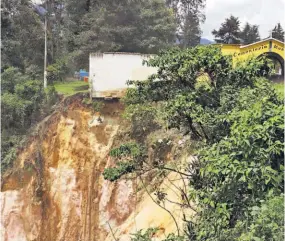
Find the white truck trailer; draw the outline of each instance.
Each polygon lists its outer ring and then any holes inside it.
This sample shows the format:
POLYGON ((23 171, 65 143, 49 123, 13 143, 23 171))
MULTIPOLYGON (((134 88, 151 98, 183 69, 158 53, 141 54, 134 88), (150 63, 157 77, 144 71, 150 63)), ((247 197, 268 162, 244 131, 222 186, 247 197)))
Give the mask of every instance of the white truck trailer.
POLYGON ((149 75, 156 73, 157 69, 153 67, 149 67, 143 64, 143 60, 148 59, 152 55, 148 55, 136 53, 106 52, 108 53, 91 53, 89 59, 89 75, 90 93, 92 98, 118 98, 122 97, 127 87, 126 81, 131 80, 146 80, 149 75))

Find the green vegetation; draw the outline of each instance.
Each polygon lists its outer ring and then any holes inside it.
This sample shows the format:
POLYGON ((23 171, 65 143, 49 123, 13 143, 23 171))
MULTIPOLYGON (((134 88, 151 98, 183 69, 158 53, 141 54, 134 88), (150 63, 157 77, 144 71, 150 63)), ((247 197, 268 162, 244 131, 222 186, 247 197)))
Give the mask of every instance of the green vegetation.
POLYGON ((106 168, 103 173, 104 178, 107 180, 113 181, 117 180, 122 176, 129 173, 133 172, 135 168, 134 169, 134 164, 130 162, 118 162, 114 168, 106 168))
POLYGON ((2 11, 1 18, 1 51, 2 68, 7 68, 13 66, 25 71, 34 66, 39 67, 34 69, 38 72, 42 71, 43 62, 44 34, 40 19, 34 11, 30 4, 30 1, 26 0, 22 1, 15 1, 12 3, 8 0, 3 0, 1 7, 2 11))
MULTIPOLYGON (((143 231, 144 230, 139 230, 137 233, 133 234, 132 235, 131 241, 152 241, 155 236, 155 235, 159 230, 159 228, 148 228, 147 230, 143 231)), ((181 241, 186 240, 182 237, 179 237, 175 235, 171 234, 169 234, 166 238, 161 241, 181 241)))
MULTIPOLYGON (((240 28, 240 21, 238 17, 235 17, 231 15, 230 17, 225 19, 225 20, 221 25, 221 27, 217 30, 213 30, 212 33, 214 35, 216 43, 236 44, 240 43, 245 45, 250 44, 256 42, 260 40, 259 27, 258 25, 252 25, 247 22, 245 24, 242 30, 240 28)), ((284 41, 284 31, 280 23, 278 23, 272 30, 272 37, 277 39, 281 41, 284 41)))
MULTIPOLYGON (((157 53, 160 49, 173 46, 177 39, 182 47, 198 45, 201 36, 200 25, 205 18, 202 12, 206 0, 137 0, 105 1, 73 0, 61 2, 48 0, 37 4, 47 9, 47 15, 48 27, 47 31, 48 77, 49 81, 61 81, 66 74, 71 74, 80 68, 88 69, 88 57, 90 52, 117 51, 126 52, 157 53)), ((2 35, 2 67, 14 66, 24 71, 32 65, 38 66, 38 71, 42 71, 44 52, 44 31, 43 27, 44 15, 36 10, 35 3, 29 0, 17 1, 12 3, 8 0, 3 0, 2 5, 1 25, 2 35)))
MULTIPOLYGON (((140 176, 151 169, 176 171, 187 179, 189 184, 187 191, 181 193, 188 202, 182 206, 193 210, 190 201, 195 203, 195 218, 190 216, 185 218, 185 226, 184 235, 186 239, 215 241, 230 240, 236 241, 253 240, 282 240, 284 231, 283 222, 283 208, 284 168, 283 164, 284 152, 284 112, 283 101, 267 78, 271 71, 271 63, 264 58, 258 59, 251 59, 233 68, 231 57, 222 55, 221 50, 213 46, 204 47, 200 46, 182 51, 178 48, 163 52, 148 62, 149 66, 158 67, 158 72, 145 81, 130 81, 136 88, 130 88, 124 100, 127 105, 125 116, 131 121, 136 123, 137 118, 143 123, 146 109, 154 123, 157 119, 164 120, 162 126, 172 129, 177 129, 190 137, 192 143, 198 143, 195 153, 197 159, 187 164, 185 170, 170 168, 164 160, 150 160, 150 153, 141 156, 140 160, 130 158, 133 168, 128 170, 135 172, 140 176), (201 83, 201 75, 208 75, 208 81, 201 83)), ((118 164, 113 181, 127 173, 118 164)), ((148 234, 140 232, 137 237, 144 237, 138 240, 150 240, 148 234)), ((165 195, 161 195, 161 201, 167 202, 165 195)), ((121 162, 121 155, 112 155, 121 162)), ((144 144, 144 140, 138 139, 138 145, 144 144)))
POLYGON ((53 84, 56 81, 61 81, 61 82, 65 79, 67 75, 70 72, 70 68, 68 66, 69 60, 70 62, 71 56, 66 56, 64 57, 56 60, 56 62, 52 64, 47 67, 47 80, 49 84, 53 84))
POLYGON ((272 31, 272 37, 284 42, 284 31, 280 23, 277 23, 277 24, 272 31))
POLYGON ((133 143, 127 143, 122 145, 118 148, 112 149, 110 152, 110 156, 118 158, 119 157, 123 157, 130 156, 136 158, 138 158, 142 156, 143 154, 143 148, 138 145, 139 144, 133 143))
POLYGON ((89 87, 89 83, 87 83, 83 81, 66 81, 64 82, 56 82, 55 81, 54 86, 57 92, 66 96, 69 96, 81 92, 79 93, 84 93, 88 92, 89 87))
POLYGON ((240 33, 241 35, 240 26, 240 20, 232 15, 230 17, 225 19, 225 20, 221 25, 221 27, 217 30, 213 29, 212 33, 215 37, 215 41, 218 43, 236 44, 241 42, 240 39, 240 33))
POLYGON ((50 113, 52 107, 56 102, 58 98, 56 93, 54 87, 49 87, 44 91, 42 82, 41 80, 33 79, 33 76, 26 75, 20 72, 19 69, 11 67, 5 70, 2 74, 1 79, 2 83, 1 88, 1 120, 2 124, 1 135, 1 145, 2 155, 1 162, 2 172, 4 172, 7 168, 12 166, 14 160, 15 160, 18 148, 22 145, 25 139, 25 136, 28 132, 29 128, 33 126, 35 123, 46 115, 50 113))
POLYGON ((244 27, 240 34, 240 35, 242 39, 242 43, 245 45, 250 44, 255 42, 260 41, 259 28, 259 26, 257 25, 252 25, 247 22, 244 27))
POLYGON ((47 0, 39 4, 29 0, 15 1, 3 0, 2 5, 1 25, 2 39, 2 68, 6 69, 11 66, 19 68, 24 74, 32 70, 42 74, 44 59, 44 13, 37 10, 40 6, 47 10, 46 18, 48 23, 47 34, 47 72, 48 84, 58 81, 62 81, 80 68, 88 69, 89 52, 115 52, 119 51, 126 52, 157 53, 161 49, 173 46, 178 40, 181 47, 194 46, 199 44, 201 34, 200 25, 205 18, 202 12, 206 0, 146 0, 98 1, 92 2, 88 0, 52 1, 47 0))
POLYGON ((130 240, 133 241, 151 241, 152 239, 152 238, 159 229, 157 228, 151 228, 147 229, 144 233, 143 230, 139 230, 137 233, 133 234, 134 237, 130 240))
POLYGON ((110 152, 110 156, 113 157, 117 158, 119 160, 116 164, 116 167, 112 167, 104 169, 103 175, 106 180, 115 181, 119 179, 120 177, 124 175, 132 172, 136 169, 138 170, 141 165, 143 160, 145 156, 144 148, 135 143, 126 143, 117 148, 111 150, 110 152))
POLYGON ((204 16, 201 11, 203 9, 205 1, 203 0, 139 0, 104 1, 91 3, 85 0, 72 0, 66 2, 66 9, 68 12, 68 19, 64 19, 66 27, 65 30, 68 37, 67 48, 76 55, 75 60, 75 64, 79 68, 88 66, 88 56, 90 52, 107 52, 123 52, 158 53, 160 49, 166 48, 174 45, 177 38, 182 46, 193 46, 199 44, 201 34, 200 25, 204 20, 204 16))
POLYGON ((284 83, 274 83, 273 85, 277 92, 280 96, 280 97, 284 98, 284 83))

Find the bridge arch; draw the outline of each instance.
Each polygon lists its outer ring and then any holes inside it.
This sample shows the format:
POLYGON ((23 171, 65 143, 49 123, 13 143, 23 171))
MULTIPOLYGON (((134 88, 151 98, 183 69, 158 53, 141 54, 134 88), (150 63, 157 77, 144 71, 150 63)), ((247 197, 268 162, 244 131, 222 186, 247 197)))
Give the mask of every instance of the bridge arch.
POLYGON ((274 65, 275 70, 279 70, 277 68, 279 67, 281 76, 284 77, 284 60, 278 53, 272 52, 267 52, 259 56, 265 56, 267 58, 272 60, 274 65), (279 66, 277 65, 279 64, 279 66))
POLYGON ((265 56, 270 59, 272 59, 275 65, 276 72, 275 76, 273 76, 272 80, 283 79, 284 81, 284 42, 278 40, 273 38, 268 38, 248 45, 234 44, 219 44, 221 47, 222 53, 226 55, 232 55, 234 64, 238 62, 247 60, 248 58, 253 57, 265 56))

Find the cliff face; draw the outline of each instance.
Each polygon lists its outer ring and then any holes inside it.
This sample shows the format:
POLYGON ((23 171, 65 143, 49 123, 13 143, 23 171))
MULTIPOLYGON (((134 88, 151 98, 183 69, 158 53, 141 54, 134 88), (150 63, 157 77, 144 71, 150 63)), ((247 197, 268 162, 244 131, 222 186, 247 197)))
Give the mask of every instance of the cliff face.
MULTIPOLYGON (((115 139, 119 144, 118 133, 123 127, 120 116, 123 108, 118 102, 107 103, 102 111, 103 123, 97 123, 93 113, 81 105, 81 98, 75 98, 58 111, 47 118, 39 125, 37 130, 31 137, 29 143, 24 150, 20 151, 19 155, 12 170, 3 176, 1 196, 1 209, 2 213, 1 226, 1 240, 9 241, 44 240, 56 241, 101 240, 114 240, 114 236, 119 240, 129 240, 129 233, 133 233, 140 229, 157 226, 161 228, 157 238, 164 237, 168 233, 176 230, 176 226, 171 215, 155 204, 146 192, 136 192, 138 184, 136 179, 121 180, 112 183, 103 179, 102 173, 105 167, 109 166, 111 161, 108 155, 115 139)), ((171 199, 175 201, 180 199, 179 195, 167 187, 168 180, 164 180, 161 185, 165 185, 165 189, 171 199)), ((177 212, 177 206, 170 202, 166 208, 172 211, 177 219, 181 219, 182 213, 177 212)), ((183 185, 182 180, 174 181, 178 186, 183 185)), ((168 178, 175 179, 175 175, 171 173, 168 178)))

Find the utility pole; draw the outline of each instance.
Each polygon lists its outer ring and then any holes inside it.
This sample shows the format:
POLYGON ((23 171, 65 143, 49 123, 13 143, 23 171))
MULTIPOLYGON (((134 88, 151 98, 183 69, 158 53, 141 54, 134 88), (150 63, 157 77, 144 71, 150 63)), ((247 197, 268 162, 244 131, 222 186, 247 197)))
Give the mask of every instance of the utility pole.
POLYGON ((44 60, 44 88, 47 88, 47 12, 48 14, 47 9, 47 0, 45 0, 46 2, 45 1, 46 5, 45 3, 46 9, 45 18, 44 22, 45 20, 45 25, 44 29, 45 33, 45 39, 44 60))

